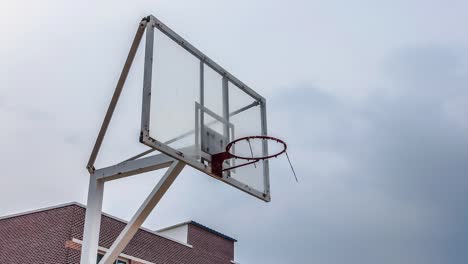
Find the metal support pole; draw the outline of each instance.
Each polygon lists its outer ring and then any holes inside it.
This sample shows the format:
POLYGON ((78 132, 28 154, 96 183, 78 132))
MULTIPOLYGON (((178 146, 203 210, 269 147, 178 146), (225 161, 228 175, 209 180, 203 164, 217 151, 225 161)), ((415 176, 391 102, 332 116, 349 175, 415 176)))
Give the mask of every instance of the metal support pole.
POLYGON ((117 238, 99 263, 100 264, 112 264, 134 236, 143 223, 174 181, 186 164, 179 161, 174 161, 170 167, 166 172, 157 185, 143 203, 124 229, 117 238))
POLYGON ((93 175, 91 175, 89 185, 87 204, 84 229, 82 250, 81 253, 81 264, 96 264, 98 248, 100 228, 103 197, 104 187, 104 181, 99 180, 93 175))
POLYGON ((87 168, 90 173, 90 179, 84 229, 82 250, 81 255, 81 264, 96 264, 99 239, 100 225, 102 209, 102 204, 104 188, 104 180, 101 180, 94 174, 95 170, 94 164, 113 114, 134 59, 145 29, 148 22, 148 18, 144 18, 140 23, 131 46, 130 50, 120 76, 110 103, 91 154, 87 166, 87 168))

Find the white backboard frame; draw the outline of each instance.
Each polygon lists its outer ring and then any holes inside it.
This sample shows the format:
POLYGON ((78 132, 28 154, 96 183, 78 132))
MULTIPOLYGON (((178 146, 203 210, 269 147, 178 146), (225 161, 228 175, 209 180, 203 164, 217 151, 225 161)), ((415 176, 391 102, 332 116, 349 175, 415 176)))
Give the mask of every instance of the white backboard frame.
MULTIPOLYGON (((150 16, 146 28, 146 38, 144 70, 143 97, 140 142, 186 164, 209 175, 264 201, 270 201, 269 166, 268 160, 264 160, 263 182, 264 186, 264 190, 258 190, 237 180, 225 173, 221 178, 212 173, 211 166, 205 164, 157 140, 152 138, 149 130, 150 126, 152 77, 153 67, 154 29, 159 30, 187 51, 200 60, 200 75, 203 75, 203 67, 209 67, 218 73, 223 77, 223 85, 224 117, 229 124, 229 114, 227 106, 227 85, 229 81, 255 100, 254 105, 259 105, 261 114, 261 131, 262 135, 267 135, 266 108, 266 100, 252 89, 216 63, 164 24, 154 16, 150 16)), ((268 144, 263 144, 264 153, 268 153, 268 144)), ((203 76, 201 76, 201 89, 203 89, 203 76)), ((205 156, 211 156, 207 153, 201 153, 205 156)))

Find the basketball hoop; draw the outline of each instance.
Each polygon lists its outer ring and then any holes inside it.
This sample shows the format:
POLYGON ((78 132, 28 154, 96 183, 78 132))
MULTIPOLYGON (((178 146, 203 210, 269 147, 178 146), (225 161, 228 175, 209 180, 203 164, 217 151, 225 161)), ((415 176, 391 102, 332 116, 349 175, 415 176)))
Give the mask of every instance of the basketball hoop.
POLYGON ((248 136, 250 137, 245 137, 237 139, 229 143, 226 147, 226 152, 230 155, 230 159, 231 158, 241 159, 249 161, 252 160, 258 161, 273 158, 275 158, 280 155, 286 152, 287 148, 287 144, 282 140, 274 137, 268 136, 248 136), (252 139, 253 139, 271 140, 283 145, 283 149, 275 154, 266 156, 253 157, 253 152, 251 157, 241 156, 237 155, 231 152, 232 147, 237 143, 241 141, 248 141, 250 146, 250 140, 252 139))
POLYGON ((287 144, 282 140, 274 137, 268 136, 250 136, 241 138, 232 141, 226 145, 225 152, 219 153, 212 156, 212 172, 221 178, 223 171, 227 171, 252 164, 254 164, 259 161, 266 160, 271 158, 275 158, 285 153, 287 157, 297 181, 297 178, 288 157, 287 152, 287 144), (270 140, 282 145, 282 149, 274 154, 263 156, 254 156, 250 142, 253 139, 270 140), (236 154, 232 152, 236 144, 242 141, 247 141, 250 148, 251 156, 244 156, 236 154), (246 160, 248 162, 226 168, 223 168, 224 161, 232 158, 237 159, 246 160))

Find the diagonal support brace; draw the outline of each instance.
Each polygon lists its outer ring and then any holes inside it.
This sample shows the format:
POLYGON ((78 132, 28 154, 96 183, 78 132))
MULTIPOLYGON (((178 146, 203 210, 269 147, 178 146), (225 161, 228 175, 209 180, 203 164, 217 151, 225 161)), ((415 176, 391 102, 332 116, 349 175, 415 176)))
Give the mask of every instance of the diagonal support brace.
POLYGON ((151 212, 158 203, 184 167, 185 163, 175 160, 150 194, 146 199, 118 237, 99 263, 100 264, 112 264, 127 245, 136 233, 151 212))
POLYGON ((126 80, 140 43, 144 33, 144 31, 147 26, 148 22, 145 17, 140 23, 131 46, 130 50, 120 76, 113 95, 107 111, 102 124, 97 138, 89 159, 87 166, 87 168, 90 174, 95 171, 94 164, 103 141, 108 127, 115 109, 126 80))

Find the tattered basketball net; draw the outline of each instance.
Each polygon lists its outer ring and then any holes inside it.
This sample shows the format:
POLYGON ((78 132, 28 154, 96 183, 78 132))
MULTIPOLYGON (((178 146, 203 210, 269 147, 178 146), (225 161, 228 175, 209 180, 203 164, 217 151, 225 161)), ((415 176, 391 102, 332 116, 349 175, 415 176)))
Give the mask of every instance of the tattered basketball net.
POLYGON ((228 171, 237 168, 253 164, 255 166, 256 162, 269 159, 278 157, 279 155, 286 154, 289 164, 296 180, 297 183, 298 181, 297 177, 291 162, 287 153, 287 144, 282 140, 274 137, 268 136, 250 136, 241 138, 235 140, 226 145, 225 152, 219 153, 212 156, 212 172, 222 178, 222 171, 228 171), (270 140, 282 145, 282 149, 274 154, 266 156, 254 156, 254 155, 250 141, 253 139, 270 140), (239 143, 243 141, 247 141, 249 145, 251 156, 241 156, 232 152, 238 142, 239 143), (245 160, 248 162, 237 165, 222 169, 224 161, 232 158, 237 159, 245 160))

